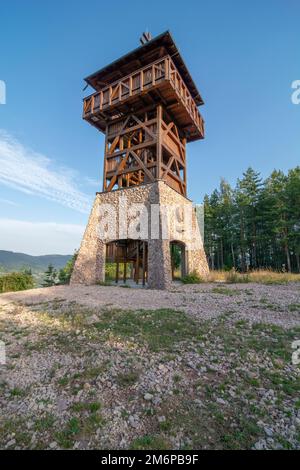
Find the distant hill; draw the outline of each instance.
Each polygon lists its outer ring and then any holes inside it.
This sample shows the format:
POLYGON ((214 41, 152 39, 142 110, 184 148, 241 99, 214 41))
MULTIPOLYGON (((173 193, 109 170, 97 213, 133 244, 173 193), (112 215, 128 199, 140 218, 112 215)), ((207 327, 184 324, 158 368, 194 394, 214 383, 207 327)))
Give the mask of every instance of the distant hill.
POLYGON ((0 250, 0 272, 9 272, 18 271, 26 269, 31 269, 33 273, 40 274, 45 272, 49 264, 52 264, 57 270, 65 266, 67 262, 71 257, 71 255, 57 255, 55 254, 51 255, 33 256, 22 253, 17 253, 9 251, 0 250))

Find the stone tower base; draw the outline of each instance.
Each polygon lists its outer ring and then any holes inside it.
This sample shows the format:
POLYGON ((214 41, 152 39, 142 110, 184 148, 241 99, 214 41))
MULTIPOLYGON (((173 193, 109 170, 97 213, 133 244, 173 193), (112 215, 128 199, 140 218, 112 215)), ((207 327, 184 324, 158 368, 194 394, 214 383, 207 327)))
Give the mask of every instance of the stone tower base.
POLYGON ((154 289, 169 289, 172 279, 170 241, 179 241, 185 245, 185 273, 195 272, 201 276, 208 275, 208 266, 199 229, 195 211, 192 206, 192 202, 174 190, 163 181, 159 179, 157 182, 97 194, 82 241, 71 279, 71 284, 92 284, 105 281, 105 271, 106 243, 121 239, 138 239, 148 242, 148 287, 154 289))

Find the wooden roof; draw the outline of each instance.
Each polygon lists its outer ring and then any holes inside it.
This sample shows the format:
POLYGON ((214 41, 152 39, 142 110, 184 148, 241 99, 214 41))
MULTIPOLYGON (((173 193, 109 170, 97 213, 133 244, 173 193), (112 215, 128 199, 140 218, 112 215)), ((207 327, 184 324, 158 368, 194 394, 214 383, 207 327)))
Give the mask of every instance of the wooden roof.
POLYGON ((162 57, 166 54, 170 55, 180 74, 191 94, 195 102, 198 106, 204 104, 201 96, 189 72, 169 31, 166 31, 143 45, 126 54, 120 58, 85 78, 85 81, 97 91, 111 83, 131 73, 135 70, 162 57))

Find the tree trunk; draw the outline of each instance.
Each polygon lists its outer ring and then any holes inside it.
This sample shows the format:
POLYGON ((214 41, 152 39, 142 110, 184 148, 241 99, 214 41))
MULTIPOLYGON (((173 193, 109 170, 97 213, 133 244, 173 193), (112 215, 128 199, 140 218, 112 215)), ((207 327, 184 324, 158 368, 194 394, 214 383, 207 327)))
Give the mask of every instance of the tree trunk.
POLYGON ((289 250, 288 245, 289 244, 285 243, 285 251, 287 263, 288 272, 291 272, 291 263, 290 254, 289 250))
POLYGON ((231 241, 231 250, 233 265, 234 269, 236 269, 235 258, 233 244, 231 241))
POLYGON ((222 271, 224 268, 224 261, 223 246, 223 241, 221 238, 220 243, 220 251, 221 267, 222 271))
POLYGON ((300 273, 300 257, 298 253, 294 256, 296 256, 297 272, 300 273))

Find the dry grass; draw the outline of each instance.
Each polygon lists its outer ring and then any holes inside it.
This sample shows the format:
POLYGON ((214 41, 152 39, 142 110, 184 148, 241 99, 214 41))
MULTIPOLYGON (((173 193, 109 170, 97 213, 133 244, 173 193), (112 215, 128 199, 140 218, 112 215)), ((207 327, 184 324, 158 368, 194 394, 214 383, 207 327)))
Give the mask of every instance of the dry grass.
POLYGON ((292 273, 284 273, 267 270, 258 270, 249 274, 249 277, 251 282, 271 283, 283 283, 300 281, 300 274, 292 273))
POLYGON ((229 271, 214 270, 216 271, 210 271, 209 275, 202 282, 214 282, 221 281, 229 283, 243 283, 252 282, 266 284, 279 284, 291 282, 300 282, 300 274, 290 273, 285 273, 268 270, 257 270, 244 274, 239 273, 234 270, 229 271))

